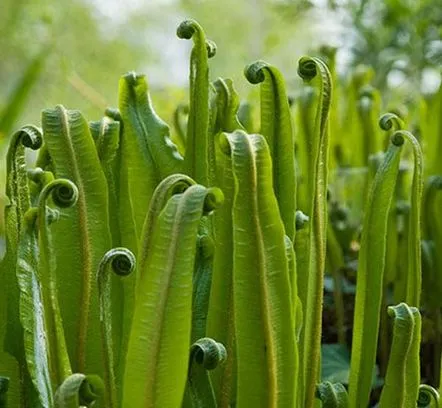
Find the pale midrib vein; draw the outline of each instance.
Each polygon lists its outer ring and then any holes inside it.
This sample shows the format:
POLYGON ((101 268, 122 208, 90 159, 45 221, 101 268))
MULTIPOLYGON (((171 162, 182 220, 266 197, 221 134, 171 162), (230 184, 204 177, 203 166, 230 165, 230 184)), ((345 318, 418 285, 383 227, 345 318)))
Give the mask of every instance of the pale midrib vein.
POLYGON ((178 204, 173 223, 171 236, 171 240, 174 244, 169 247, 168 259, 167 266, 165 270, 168 271, 164 284, 163 294, 160 298, 160 302, 157 316, 158 316, 157 320, 161 323, 152 342, 154 346, 152 348, 151 359, 153 362, 152 366, 153 368, 150 377, 146 383, 146 391, 145 395, 147 399, 146 403, 152 402, 146 407, 150 407, 154 408, 156 405, 155 382, 156 376, 157 378, 159 352, 161 348, 160 342, 164 326, 163 322, 165 313, 165 307, 170 290, 170 284, 172 275, 177 244, 181 228, 181 223, 174 222, 181 217, 185 203, 181 198, 178 204), (151 392, 151 398, 149 398, 149 389, 151 392))
MULTIPOLYGON (((188 129, 192 130, 189 134, 187 140, 191 142, 191 162, 189 168, 193 177, 197 178, 204 177, 204 179, 196 180, 203 184, 207 184, 210 171, 207 165, 200 165, 200 160, 202 164, 206 161, 206 157, 196 160, 197 156, 197 146, 203 147, 206 155, 209 150, 209 145, 207 137, 209 126, 209 103, 207 97, 207 105, 205 100, 202 104, 200 98, 205 98, 206 94, 199 90, 207 88, 206 84, 208 72, 208 63, 204 64, 204 57, 199 60, 201 56, 195 51, 195 60, 191 62, 190 85, 191 92, 190 99, 190 113, 188 125, 188 129), (196 174, 201 168, 203 166, 203 174, 196 174), (199 112, 203 112, 205 115, 198 115, 199 112), (204 137, 198 137, 198 135, 204 135, 204 137)), ((196 45, 193 46, 191 58, 194 57, 193 51, 197 50, 196 45)), ((206 39, 198 39, 202 42, 206 39)))
POLYGON ((79 309, 80 311, 80 317, 78 331, 78 342, 77 353, 78 371, 83 372, 85 368, 85 353, 88 322, 91 295, 92 259, 89 242, 89 232, 87 227, 88 223, 87 208, 84 193, 84 187, 77 164, 75 153, 70 135, 69 120, 68 112, 64 109, 59 109, 62 115, 62 122, 63 130, 62 135, 65 137, 67 149, 72 163, 72 172, 79 192, 77 201, 79 228, 81 237, 79 244, 80 246, 80 261, 82 268, 81 272, 82 278, 82 283, 79 309))
POLYGON ((261 315, 264 322, 264 333, 266 340, 266 356, 268 367, 269 394, 268 398, 269 408, 277 406, 277 379, 278 373, 276 365, 275 347, 273 341, 276 337, 272 334, 271 325, 271 314, 268 289, 266 283, 267 270, 264 253, 265 251, 263 240, 262 227, 258 216, 259 206, 257 195, 257 168, 255 154, 250 138, 244 138, 247 142, 249 150, 252 154, 252 159, 251 163, 253 180, 252 181, 252 200, 255 228, 258 240, 259 252, 259 275, 262 300, 261 315))

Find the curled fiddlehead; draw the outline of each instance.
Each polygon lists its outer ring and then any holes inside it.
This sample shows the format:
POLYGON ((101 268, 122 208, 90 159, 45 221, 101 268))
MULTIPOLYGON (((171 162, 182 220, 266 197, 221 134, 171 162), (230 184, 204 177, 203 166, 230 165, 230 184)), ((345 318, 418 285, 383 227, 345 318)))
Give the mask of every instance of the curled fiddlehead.
POLYGON ((190 92, 189 115, 187 129, 184 165, 186 172, 199 183, 206 185, 212 185, 209 181, 211 177, 209 167, 215 164, 213 143, 213 140, 209 140, 208 134, 209 130, 209 99, 208 58, 215 56, 215 46, 213 42, 208 42, 201 26, 194 20, 189 19, 182 22, 177 29, 177 36, 182 39, 193 39, 194 45, 191 53, 189 78, 190 82, 190 92))
POLYGON ((419 385, 419 390, 417 402, 417 408, 427 408, 431 407, 438 408, 440 407, 440 396, 438 391, 434 388, 425 384, 419 385), (433 402, 433 405, 430 404, 433 402))
POLYGON ((225 361, 227 357, 227 353, 224 345, 208 337, 200 339, 193 343, 190 350, 190 354, 188 378, 188 392, 194 408, 214 408, 217 406, 213 389, 208 371, 214 369, 225 361))
POLYGON ((308 57, 302 57, 299 62, 298 65, 298 74, 303 80, 308 81, 312 80, 317 74, 317 68, 315 62, 312 58, 308 57))
POLYGON ((381 116, 379 120, 379 125, 381 129, 386 131, 393 130, 400 130, 402 129, 404 124, 402 120, 399 116, 394 113, 389 112, 381 116))
POLYGON ((272 67, 266 62, 261 60, 254 62, 246 66, 244 70, 244 74, 246 78, 250 83, 255 84, 261 83, 265 81, 265 76, 264 69, 272 67))
POLYGON ((48 225, 52 221, 54 221, 54 210, 47 207, 47 200, 51 197, 52 201, 57 207, 65 209, 73 206, 76 204, 79 194, 77 187, 73 182, 67 179, 56 179, 45 185, 40 193, 37 205, 38 210, 37 224, 38 222, 40 255, 39 266, 46 327, 48 335, 49 354, 51 358, 51 367, 55 384, 60 384, 65 378, 71 374, 71 370, 61 318, 61 314, 58 301, 56 275, 55 257, 51 252, 52 245, 48 225))
POLYGON ((196 46, 205 43, 205 47, 207 52, 207 55, 210 59, 216 55, 216 45, 213 41, 205 39, 205 35, 203 30, 199 23, 192 19, 188 19, 181 22, 177 29, 177 36, 181 39, 185 39, 189 40, 193 38, 196 46))
POLYGON ((323 408, 348 408, 348 396, 347 391, 344 386, 340 383, 333 384, 327 381, 321 383, 316 386, 316 397, 321 400, 323 408))
POLYGON ((67 179, 56 179, 47 184, 40 193, 38 206, 44 214, 46 201, 50 195, 53 202, 57 207, 63 208, 67 208, 71 207, 76 204, 79 194, 78 190, 75 184, 71 181, 67 179))
POLYGON ((116 386, 114 366, 112 330, 111 293, 111 271, 119 276, 124 277, 132 273, 136 266, 136 262, 135 257, 131 251, 125 248, 115 248, 108 251, 103 257, 98 267, 97 279, 100 308, 100 314, 101 332, 104 354, 104 359, 105 369, 104 374, 105 390, 106 406, 110 408, 116 408, 118 401, 116 386))
POLYGON ((80 406, 92 407, 97 400, 99 399, 103 392, 103 384, 101 379, 95 375, 86 375, 79 373, 75 373, 66 378, 56 391, 55 396, 55 408, 77 408, 80 406))
POLYGON ((29 148, 33 150, 37 150, 41 147, 43 143, 43 139, 41 129, 33 125, 26 125, 13 134, 12 139, 10 145, 12 149, 16 148, 20 143, 25 147, 29 148))
POLYGON ((25 148, 29 148, 33 150, 38 150, 43 144, 42 130, 32 125, 28 125, 23 127, 12 135, 7 154, 7 169, 6 194, 10 201, 9 209, 15 208, 15 214, 6 212, 5 217, 8 224, 8 218, 13 217, 14 221, 17 225, 16 233, 18 237, 21 227, 22 216, 28 209, 30 205, 30 200, 28 182, 26 171, 25 148))
POLYGON ((195 342, 191 347, 190 354, 190 358, 191 364, 196 363, 200 365, 207 370, 212 370, 225 361, 227 356, 227 353, 224 345, 210 338, 202 338, 195 342))
POLYGON ((296 171, 294 151, 294 135, 290 108, 284 78, 280 71, 275 67, 263 61, 259 60, 247 66, 244 71, 245 76, 251 84, 260 84, 261 103, 261 128, 260 132, 265 138, 269 146, 273 165, 273 186, 278 202, 279 208, 286 232, 291 240, 295 240, 296 180, 296 171))
POLYGON ((308 193, 306 213, 311 218, 312 222, 308 232, 308 250, 306 256, 301 258, 298 270, 307 270, 306 276, 300 276, 299 283, 299 293, 302 302, 305 307, 305 315, 310 317, 305 321, 305 330, 301 340, 303 344, 302 362, 305 385, 305 391, 304 406, 309 407, 314 406, 315 389, 319 373, 319 364, 311 364, 311 361, 319 361, 320 355, 321 327, 321 315, 323 291, 323 273, 325 266, 326 250, 327 212, 328 155, 329 145, 328 119, 332 95, 331 74, 323 61, 317 58, 307 56, 300 59, 298 63, 298 73, 305 82, 311 82, 318 91, 318 101, 316 107, 312 139, 309 150, 308 167, 310 174, 308 180, 308 193))

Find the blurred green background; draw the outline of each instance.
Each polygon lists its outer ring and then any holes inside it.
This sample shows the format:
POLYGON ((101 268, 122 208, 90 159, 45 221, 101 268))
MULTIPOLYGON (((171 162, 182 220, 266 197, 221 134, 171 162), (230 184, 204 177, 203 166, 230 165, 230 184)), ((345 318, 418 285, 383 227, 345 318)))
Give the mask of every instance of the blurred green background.
POLYGON ((220 76, 233 78, 242 96, 246 97, 251 88, 241 74, 245 65, 257 59, 264 59, 279 67, 285 75, 290 88, 296 79, 296 60, 305 53, 317 53, 320 46, 338 47, 337 66, 340 76, 345 79, 350 69, 360 64, 372 65, 375 70, 374 85, 380 87, 387 98, 392 91, 399 97, 411 98, 422 89, 429 93, 438 87, 442 57, 442 4, 440 0, 341 0, 241 0, 135 0, 123 2, 116 0, 0 0, 0 132, 4 137, 25 122, 38 123, 41 109, 60 103, 71 109, 80 109, 90 121, 101 116, 105 107, 117 105, 118 79, 126 71, 135 70, 147 74, 158 110, 167 116, 172 114, 170 107, 184 100, 188 73, 188 56, 191 44, 176 38, 175 31, 180 21, 188 17, 197 19, 218 47, 217 56, 211 60, 212 78, 220 76))

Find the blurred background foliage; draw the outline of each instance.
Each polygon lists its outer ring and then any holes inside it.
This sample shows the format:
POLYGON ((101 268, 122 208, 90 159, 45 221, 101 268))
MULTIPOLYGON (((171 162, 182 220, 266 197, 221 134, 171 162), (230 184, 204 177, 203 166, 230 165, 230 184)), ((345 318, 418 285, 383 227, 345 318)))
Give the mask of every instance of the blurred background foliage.
MULTIPOLYGON (((28 123, 40 124, 41 109, 61 104, 70 109, 79 109, 89 121, 101 118, 105 108, 117 104, 118 80, 123 73, 132 70, 147 74, 155 109, 167 123, 172 123, 176 105, 187 102, 188 67, 191 42, 178 39, 175 34, 176 28, 183 19, 190 17, 197 19, 206 31, 208 37, 217 44, 217 56, 210 61, 211 79, 231 77, 241 97, 249 99, 258 97, 258 88, 248 84, 243 75, 244 66, 255 60, 263 59, 278 67, 285 76, 290 96, 298 97, 296 91, 301 89, 296 71, 297 61, 303 54, 319 55, 335 62, 338 79, 337 94, 346 95, 347 85, 352 82, 353 72, 367 72, 366 66, 371 66, 372 84, 382 91, 383 109, 397 109, 419 104, 419 94, 434 94, 439 87, 442 58, 442 4, 440 0, 244 0, 132 0, 123 2, 115 0, 0 0, 0 156, 4 157, 8 137, 21 125, 28 123)), ((1 186, 4 182, 5 159, 0 164, 1 186)), ((4 191, 0 191, 0 212, 5 202, 4 191)))
POLYGON ((440 0, 328 0, 222 0, 134 0, 123 3, 117 0, 60 0, 0 0, 0 132, 9 135, 18 123, 38 122, 41 109, 60 103, 70 108, 79 108, 90 120, 100 117, 105 107, 116 103, 119 77, 129 69, 147 73, 158 109, 168 122, 172 114, 171 107, 184 100, 188 73, 188 57, 190 44, 175 38, 176 25, 185 17, 192 17, 198 20, 218 47, 218 56, 211 60, 212 77, 232 77, 241 95, 246 97, 251 88, 241 74, 245 65, 256 59, 264 59, 279 67, 285 75, 290 88, 296 77, 296 60, 304 53, 315 52, 323 45, 338 47, 337 71, 344 79, 353 67, 362 64, 374 67, 373 83, 389 96, 389 88, 398 97, 412 98, 423 88, 429 92, 437 88, 442 58, 442 5, 440 0))

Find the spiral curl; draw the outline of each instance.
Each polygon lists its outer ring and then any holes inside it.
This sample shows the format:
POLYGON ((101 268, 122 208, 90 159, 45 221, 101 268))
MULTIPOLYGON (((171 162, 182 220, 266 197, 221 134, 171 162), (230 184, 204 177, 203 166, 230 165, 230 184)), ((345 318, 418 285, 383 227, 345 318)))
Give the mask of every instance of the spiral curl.
POLYGON ((117 247, 119 248, 114 248, 106 252, 106 253, 101 260, 99 266, 99 275, 107 269, 108 265, 112 266, 112 271, 119 276, 127 276, 133 272, 136 266, 136 259, 133 253, 129 249, 122 247, 117 247))
POLYGON ((299 76, 305 81, 309 81, 316 77, 317 73, 317 68, 315 58, 309 57, 310 56, 305 56, 300 58, 298 62, 298 67, 297 71, 299 76))
POLYGON ((76 204, 79 194, 78 189, 75 184, 71 181, 67 179, 61 179, 61 178, 52 181, 45 186, 40 193, 38 201, 38 206, 45 205, 47 199, 50 194, 55 205, 61 208, 67 208, 71 207, 76 204))
POLYGON ((379 125, 381 129, 387 131, 392 129, 397 130, 401 130, 403 127, 403 122, 401 118, 397 115, 394 113, 389 112, 389 113, 384 114, 380 117, 379 121, 379 125))
POLYGON ((399 147, 403 145, 405 141, 405 138, 403 132, 399 130, 396 130, 391 137, 391 143, 399 147))
POLYGON ((224 200, 224 195, 221 189, 220 189, 216 187, 212 187, 208 189, 204 202, 204 207, 203 211, 205 215, 209 214, 209 213, 218 208, 223 204, 224 200))
POLYGON ((428 385, 423 384, 419 386, 419 390, 417 403, 417 407, 420 408, 425 408, 430 407, 431 402, 434 401, 436 407, 440 407, 440 396, 437 390, 434 388, 428 385))
POLYGON ((268 69, 270 66, 267 62, 260 60, 258 60, 246 66, 244 70, 244 74, 247 80, 252 84, 256 84, 264 82, 265 78, 264 69, 268 69))
POLYGON ((218 365, 223 363, 227 357, 227 352, 223 344, 215 341, 214 339, 205 337, 198 340, 191 346, 190 353, 190 361, 201 365, 207 370, 211 370, 215 369, 218 365))
POLYGON ((176 33, 179 39, 191 39, 195 32, 204 33, 202 28, 199 23, 192 19, 188 19, 181 22, 178 27, 176 33))
POLYGON ((43 144, 43 137, 41 129, 33 125, 26 125, 13 134, 11 144, 11 146, 16 146, 20 143, 25 147, 29 148, 33 150, 38 150, 43 144))
POLYGON ((192 19, 182 21, 177 28, 176 35, 181 39, 185 39, 190 40, 196 33, 200 41, 205 41, 205 43, 209 59, 216 55, 217 48, 215 42, 205 39, 205 34, 203 29, 199 23, 192 19))

